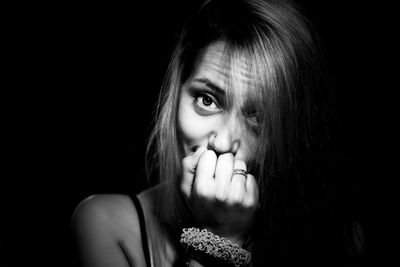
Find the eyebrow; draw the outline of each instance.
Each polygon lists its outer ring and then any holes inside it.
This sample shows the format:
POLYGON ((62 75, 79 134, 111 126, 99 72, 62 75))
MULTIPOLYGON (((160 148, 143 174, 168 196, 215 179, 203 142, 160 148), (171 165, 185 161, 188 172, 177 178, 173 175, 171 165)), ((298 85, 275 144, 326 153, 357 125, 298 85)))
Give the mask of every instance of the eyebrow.
POLYGON ((221 95, 225 95, 226 94, 225 90, 224 90, 209 80, 210 79, 204 78, 196 78, 192 81, 197 82, 203 84, 217 93, 221 95))

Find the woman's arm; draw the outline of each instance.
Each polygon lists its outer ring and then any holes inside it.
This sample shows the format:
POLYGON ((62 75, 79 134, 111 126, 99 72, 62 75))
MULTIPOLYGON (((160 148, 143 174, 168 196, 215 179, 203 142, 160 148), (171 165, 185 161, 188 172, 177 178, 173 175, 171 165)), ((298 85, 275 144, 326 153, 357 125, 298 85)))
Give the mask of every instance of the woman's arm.
POLYGON ((145 266, 138 224, 137 214, 134 206, 132 205, 127 196, 117 195, 98 195, 89 197, 81 202, 76 209, 73 215, 71 223, 73 242, 75 249, 77 262, 78 266, 91 267, 113 266, 118 267, 126 267, 130 266, 129 260, 136 266, 145 266), (128 251, 124 251, 124 243, 138 244, 128 251), (123 236, 129 236, 129 242, 125 241, 123 236))

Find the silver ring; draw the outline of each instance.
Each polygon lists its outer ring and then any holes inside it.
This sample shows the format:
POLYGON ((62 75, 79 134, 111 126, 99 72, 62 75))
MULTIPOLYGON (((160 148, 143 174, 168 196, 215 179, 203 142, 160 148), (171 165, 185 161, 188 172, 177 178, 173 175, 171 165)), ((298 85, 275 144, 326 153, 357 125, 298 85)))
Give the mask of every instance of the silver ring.
POLYGON ((243 169, 234 169, 233 171, 233 175, 237 174, 242 175, 246 178, 247 178, 247 171, 243 169))

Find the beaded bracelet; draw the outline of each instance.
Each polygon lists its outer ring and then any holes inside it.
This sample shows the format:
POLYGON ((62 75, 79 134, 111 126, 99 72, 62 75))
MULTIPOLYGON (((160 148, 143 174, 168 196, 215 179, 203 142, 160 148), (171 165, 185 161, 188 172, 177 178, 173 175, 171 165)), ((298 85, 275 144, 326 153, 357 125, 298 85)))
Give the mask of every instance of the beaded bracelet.
POLYGON ((201 230, 198 228, 191 227, 193 228, 184 228, 182 233, 180 241, 184 248, 187 250, 191 249, 199 253, 202 253, 236 267, 246 266, 250 264, 251 260, 251 253, 243 249, 239 246, 227 239, 213 234, 205 229, 201 230))

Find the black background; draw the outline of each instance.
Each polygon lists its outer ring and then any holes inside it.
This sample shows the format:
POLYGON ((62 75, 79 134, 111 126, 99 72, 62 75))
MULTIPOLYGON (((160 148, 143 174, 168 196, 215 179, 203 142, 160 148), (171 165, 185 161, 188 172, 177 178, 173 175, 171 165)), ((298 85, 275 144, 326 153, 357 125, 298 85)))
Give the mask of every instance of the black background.
MULTIPOLYGON (((136 2, 125 4, 95 2, 91 4, 73 3, 20 4, 6 9, 4 42, 8 47, 3 51, 7 58, 2 89, 3 135, 4 173, 1 180, 1 200, 0 265, 20 266, 29 265, 48 266, 71 266, 71 253, 69 234, 69 221, 75 207, 83 198, 96 193, 135 193, 145 188, 144 153, 151 128, 154 108, 173 47, 182 24, 199 1, 182 1, 136 2)), ((380 61, 386 49, 382 23, 377 19, 384 16, 375 6, 353 2, 345 5, 336 1, 301 1, 306 13, 318 29, 323 41, 328 64, 336 90, 338 112, 341 125, 340 132, 344 177, 350 179, 343 185, 353 187, 350 191, 365 228, 370 258, 377 254, 375 219, 381 209, 376 199, 381 197, 378 185, 385 174, 387 148, 383 148, 383 141, 389 137, 385 130, 388 118, 384 114, 386 107, 382 101, 388 87, 384 84, 387 65, 380 61)))

